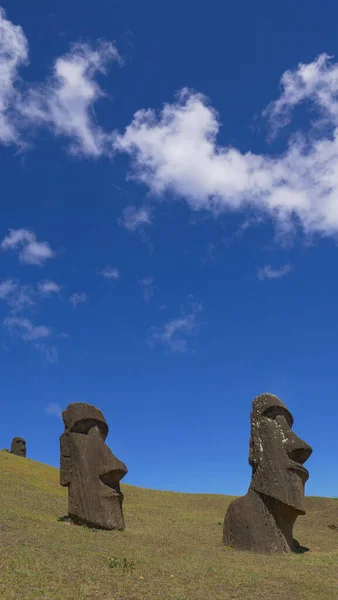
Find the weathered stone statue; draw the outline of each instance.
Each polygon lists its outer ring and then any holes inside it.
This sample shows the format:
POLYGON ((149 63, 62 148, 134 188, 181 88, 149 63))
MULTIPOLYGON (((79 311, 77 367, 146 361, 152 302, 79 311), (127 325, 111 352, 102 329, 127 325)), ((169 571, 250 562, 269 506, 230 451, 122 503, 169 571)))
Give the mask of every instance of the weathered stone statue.
POLYGON ((127 473, 127 466, 115 457, 105 442, 108 432, 108 426, 102 413, 99 409, 91 405, 83 403, 71 403, 62 414, 65 430, 60 439, 61 458, 60 473, 60 485, 68 487, 68 515, 76 523, 109 530, 115 529, 123 530, 125 527, 122 509, 123 495, 120 489, 120 481, 127 473))
POLYGON ((240 549, 265 553, 284 552, 300 552, 304 550, 292 536, 293 526, 298 515, 304 515, 304 486, 310 473, 302 466, 312 453, 312 448, 292 432, 293 417, 279 398, 269 393, 265 393, 255 398, 252 404, 251 421, 251 434, 249 454, 249 463, 252 468, 252 479, 247 495, 230 503, 225 517, 223 531, 223 542, 228 546, 240 549))
POLYGON ((15 437, 12 439, 10 453, 17 455, 17 456, 26 457, 26 442, 23 438, 19 437, 15 437))

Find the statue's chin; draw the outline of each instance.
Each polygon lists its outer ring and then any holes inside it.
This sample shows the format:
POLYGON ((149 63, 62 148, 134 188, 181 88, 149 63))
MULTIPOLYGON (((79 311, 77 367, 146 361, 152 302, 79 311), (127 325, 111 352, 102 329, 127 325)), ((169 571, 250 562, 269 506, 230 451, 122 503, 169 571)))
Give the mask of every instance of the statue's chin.
POLYGON ((300 478, 295 479, 294 474, 289 473, 287 478, 288 480, 287 485, 283 486, 275 485, 275 482, 270 482, 264 479, 262 484, 259 478, 253 478, 250 488, 259 493, 272 498, 293 509, 300 515, 305 515, 304 502, 304 485, 300 478))

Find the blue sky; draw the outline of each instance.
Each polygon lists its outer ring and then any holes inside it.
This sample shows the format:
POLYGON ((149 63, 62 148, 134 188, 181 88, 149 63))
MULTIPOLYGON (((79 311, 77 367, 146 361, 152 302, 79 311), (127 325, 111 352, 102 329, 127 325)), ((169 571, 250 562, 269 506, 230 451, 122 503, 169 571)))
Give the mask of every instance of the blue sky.
POLYGON ((338 96, 337 25, 338 9, 332 1, 319 13, 314 3, 241 2, 234 5, 173 0, 167 9, 154 1, 120 3, 106 0, 86 1, 3 0, 0 21, 0 136, 2 217, 0 231, 1 390, 3 423, 0 446, 7 447, 14 435, 26 438, 29 458, 59 466, 60 410, 76 400, 93 403, 103 410, 110 428, 108 444, 130 469, 124 482, 145 487, 191 492, 243 494, 249 483, 248 448, 251 401, 265 390, 280 395, 295 417, 294 431, 313 446, 307 494, 337 496, 336 474, 338 327, 337 315, 338 151, 338 96))

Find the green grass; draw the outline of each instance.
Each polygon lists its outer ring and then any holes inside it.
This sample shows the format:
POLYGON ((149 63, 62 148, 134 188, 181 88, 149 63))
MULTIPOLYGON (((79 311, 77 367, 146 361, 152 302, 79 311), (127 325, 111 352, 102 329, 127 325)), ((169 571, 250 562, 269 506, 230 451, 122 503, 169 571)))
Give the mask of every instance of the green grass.
POLYGON ((57 520, 67 513, 67 490, 59 486, 59 470, 0 451, 0 600, 83 600, 87 599, 118 600, 332 600, 338 599, 338 530, 330 529, 327 525, 338 524, 338 503, 337 499, 307 498, 307 515, 298 519, 295 529, 295 536, 301 544, 310 548, 310 552, 300 555, 281 555, 267 556, 235 551, 221 544, 223 518, 227 507, 232 498, 228 496, 184 494, 150 490, 124 485, 126 530, 122 532, 95 531, 57 520))

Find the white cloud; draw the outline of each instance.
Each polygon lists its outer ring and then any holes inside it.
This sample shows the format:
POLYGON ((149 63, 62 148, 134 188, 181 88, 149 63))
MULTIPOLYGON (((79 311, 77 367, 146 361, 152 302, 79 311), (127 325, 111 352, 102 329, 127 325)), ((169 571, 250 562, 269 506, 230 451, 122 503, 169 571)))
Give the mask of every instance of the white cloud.
POLYGON ((35 286, 31 285, 22 285, 17 281, 13 279, 8 279, 0 283, 0 300, 5 301, 8 305, 10 313, 3 321, 3 326, 11 336, 25 342, 29 343, 41 353, 46 361, 50 363, 54 363, 58 362, 58 352, 57 348, 49 343, 49 339, 52 335, 52 329, 43 325, 34 325, 31 320, 24 316, 17 316, 22 311, 36 305, 37 300, 51 297, 51 293, 56 293, 59 288, 55 282, 48 281, 40 282, 35 286))
POLYGON ((307 64, 299 63, 298 67, 294 70, 288 70, 283 74, 281 79, 282 93, 278 100, 269 105, 263 114, 271 119, 274 132, 290 122, 292 109, 298 104, 306 100, 310 100, 320 112, 323 118, 329 119, 334 125, 338 125, 338 104, 337 100, 338 88, 338 63, 330 63, 330 58, 326 53, 322 53, 314 62, 307 64))
POLYGON ((112 133, 106 133, 95 121, 93 109, 96 102, 105 95, 95 80, 96 74, 105 74, 108 63, 115 61, 121 63, 121 59, 114 44, 110 42, 100 41, 95 49, 84 43, 74 44, 69 53, 58 58, 55 62, 51 76, 42 84, 24 86, 18 76, 18 68, 28 62, 28 42, 21 27, 13 25, 6 17, 4 10, 0 7, 0 142, 7 144, 22 144, 21 133, 27 128, 31 130, 39 126, 49 127, 56 136, 65 136, 71 139, 70 148, 72 153, 96 157, 104 152, 109 153, 112 137, 112 133))
POLYGON ((39 291, 42 296, 49 297, 54 294, 59 294, 61 290, 61 288, 56 282, 48 280, 46 280, 42 282, 39 282, 37 287, 39 291))
POLYGON ((277 279, 286 276, 291 271, 293 267, 289 264, 284 265, 278 269, 273 269, 270 265, 266 265, 262 267, 257 270, 257 275, 258 279, 262 280, 269 279, 277 279))
POLYGON ((47 405, 46 409, 46 413, 57 417, 60 418, 62 418, 62 409, 60 405, 56 403, 51 403, 47 405))
POLYGON ((17 281, 12 279, 8 279, 0 283, 0 300, 6 301, 12 312, 17 312, 29 307, 35 305, 35 291, 33 287, 29 285, 20 285, 17 281))
POLYGON ((51 329, 43 325, 34 325, 28 318, 8 317, 4 319, 3 324, 10 335, 22 341, 30 344, 41 353, 46 361, 52 364, 58 363, 58 351, 56 347, 47 343, 52 334, 51 329))
POLYGON ((118 220, 119 224, 125 227, 128 231, 135 232, 138 228, 143 227, 151 224, 151 210, 149 206, 142 206, 138 208, 135 206, 127 206, 123 211, 123 216, 118 220))
POLYGON ((111 279, 115 279, 115 280, 119 278, 119 270, 110 266, 106 266, 99 274, 101 274, 104 278, 111 279))
POLYGON ((7 144, 19 143, 19 134, 13 121, 12 111, 17 99, 16 82, 18 78, 18 67, 26 63, 28 58, 28 46, 27 41, 21 27, 13 25, 6 17, 4 9, 0 7, 0 143, 7 144))
POLYGON ((182 309, 181 314, 178 318, 168 321, 161 328, 153 327, 151 331, 150 344, 160 343, 167 347, 172 351, 182 353, 188 351, 188 342, 187 337, 193 334, 197 328, 197 316, 202 309, 202 305, 197 303, 192 303, 187 311, 182 309))
MULTIPOLYGON (((70 150, 74 153, 95 157, 115 151, 129 154, 132 159, 132 177, 148 186, 152 194, 160 196, 168 192, 185 199, 192 210, 207 210, 216 215, 230 211, 244 211, 248 217, 271 218, 279 233, 294 232, 300 227, 305 234, 336 236, 338 231, 338 64, 325 53, 309 64, 301 64, 281 75, 281 96, 262 113, 269 118, 273 132, 290 122, 293 107, 307 101, 315 110, 307 132, 290 135, 285 152, 279 154, 256 154, 217 143, 220 126, 219 116, 203 95, 184 88, 172 104, 166 104, 159 114, 150 109, 137 111, 131 123, 122 135, 115 135, 102 129, 95 121, 94 106, 104 93, 97 83, 97 76, 105 72, 109 62, 121 60, 113 43, 101 42, 95 49, 86 44, 75 44, 68 53, 55 61, 51 77, 39 86, 24 85, 18 76, 18 68, 27 62, 28 52, 27 41, 21 27, 12 25, 1 8, 0 15, 0 143, 22 143, 22 132, 28 127, 29 138, 35 126, 49 127, 56 136, 66 136, 70 141, 70 150)), ((132 232, 151 223, 151 209, 147 206, 129 206, 124 211, 119 223, 132 232)), ((53 254, 48 244, 25 238, 20 255, 23 262, 40 265, 53 254)))
POLYGON ((0 283, 0 299, 7 300, 16 292, 17 286, 16 282, 13 280, 9 279, 4 281, 0 283))
POLYGON ((154 285, 153 287, 154 278, 151 276, 147 277, 143 277, 139 282, 141 284, 142 288, 142 292, 145 303, 149 303, 154 294, 154 285))
POLYGON ((306 99, 310 100, 319 111, 318 119, 311 124, 307 135, 299 133, 290 137, 287 150, 278 156, 263 154, 243 153, 238 149, 217 144, 217 137, 220 127, 219 117, 203 95, 187 89, 182 90, 173 104, 166 104, 158 116, 153 110, 141 110, 135 113, 133 120, 122 135, 116 137, 115 150, 128 153, 132 157, 133 177, 149 187, 151 192, 159 196, 169 192, 185 199, 193 210, 207 210, 217 214, 228 211, 244 211, 255 216, 272 219, 279 233, 294 232, 299 225, 306 234, 317 234, 336 237, 338 229, 338 63, 332 63, 326 55, 322 55, 315 61, 307 65, 300 65, 293 71, 288 71, 281 79, 282 93, 280 98, 269 106, 265 114, 270 116, 272 125, 277 127, 289 120, 292 107, 306 99))
POLYGON ((46 280, 47 281, 39 282, 35 287, 32 285, 22 285, 16 280, 12 279, 8 279, 0 282, 0 300, 6 301, 12 313, 15 313, 36 305, 37 301, 40 299, 47 299, 52 297, 52 295, 57 293, 62 289, 54 282, 46 280))
POLYGON ((79 293, 75 293, 70 296, 69 300, 73 305, 74 309, 75 308, 80 304, 84 303, 88 301, 88 295, 84 292, 77 292, 79 293))
POLYGON ((38 242, 34 233, 24 229, 16 229, 18 230, 9 229, 9 233, 3 240, 0 247, 3 251, 10 250, 19 251, 19 260, 24 263, 41 266, 48 259, 52 258, 55 253, 47 242, 38 242))
POLYGON ((9 332, 13 335, 24 341, 32 341, 47 338, 51 335, 51 331, 48 327, 44 326, 34 326, 30 320, 26 318, 10 317, 6 317, 3 323, 9 332))
POLYGON ((31 89, 18 107, 21 115, 31 124, 49 126, 56 135, 66 136, 71 139, 70 151, 73 153, 96 157, 109 150, 108 146, 111 142, 112 136, 106 133, 95 122, 93 115, 93 107, 97 100, 105 95, 95 80, 96 73, 105 73, 107 64, 112 61, 121 61, 115 45, 108 42, 100 42, 95 50, 86 44, 74 44, 70 52, 56 60, 51 78, 44 84, 31 89))

